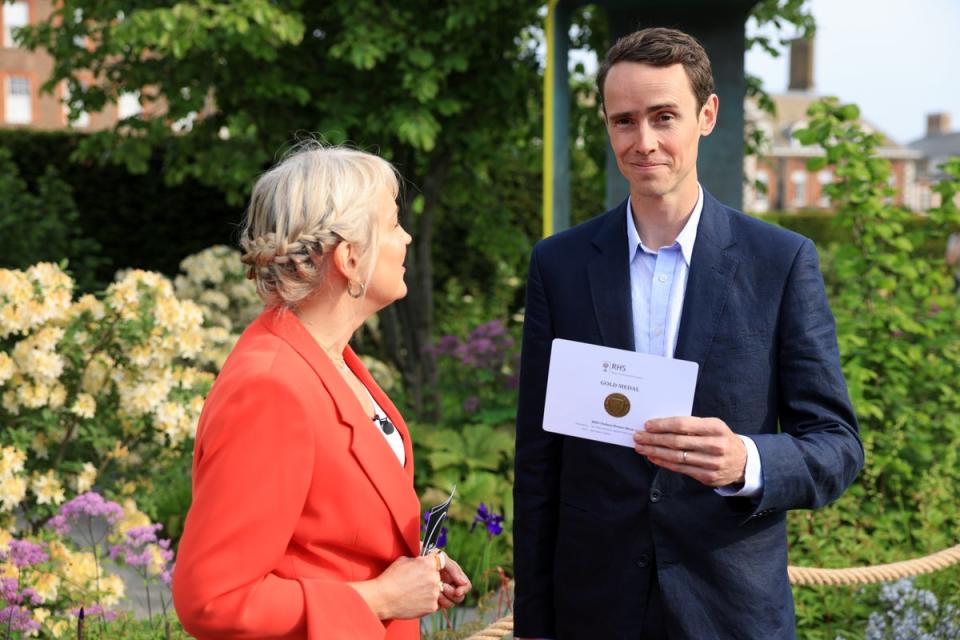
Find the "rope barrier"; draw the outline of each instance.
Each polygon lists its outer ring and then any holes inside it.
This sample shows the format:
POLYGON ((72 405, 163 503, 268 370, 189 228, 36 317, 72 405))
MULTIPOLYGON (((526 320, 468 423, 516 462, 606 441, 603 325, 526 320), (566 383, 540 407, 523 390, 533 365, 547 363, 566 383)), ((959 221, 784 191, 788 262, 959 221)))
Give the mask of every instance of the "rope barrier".
POLYGON ((822 585, 860 585, 889 582, 903 578, 929 573, 960 563, 960 545, 956 545, 930 555, 905 561, 862 567, 833 569, 789 566, 788 573, 791 583, 799 586, 822 585))
MULTIPOLYGON (((834 569, 809 567, 788 566, 788 574, 791 584, 798 586, 825 585, 839 586, 850 585, 861 585, 895 581, 899 579, 938 571, 960 563, 960 544, 926 556, 905 561, 862 567, 855 567, 834 569)), ((489 626, 473 635, 469 636, 468 640, 499 640, 512 634, 513 628, 513 614, 500 618, 489 626)))

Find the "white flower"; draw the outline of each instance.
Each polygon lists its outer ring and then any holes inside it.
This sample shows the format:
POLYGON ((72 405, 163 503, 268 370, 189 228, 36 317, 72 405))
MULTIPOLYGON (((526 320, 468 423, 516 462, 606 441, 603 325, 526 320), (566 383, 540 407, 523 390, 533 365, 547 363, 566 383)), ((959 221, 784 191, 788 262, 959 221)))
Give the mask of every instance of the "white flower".
POLYGON ((11 512, 21 503, 26 495, 27 487, 27 483, 25 478, 17 476, 12 476, 4 479, 0 479, 0 511, 4 511, 11 512))
POLYGON ((77 394, 77 396, 73 405, 71 406, 70 411, 81 418, 89 419, 94 417, 96 409, 96 401, 90 394, 84 393, 77 394))
POLYGON ((76 489, 78 494, 84 493, 90 490, 94 485, 97 475, 97 468, 91 463, 88 462, 83 465, 82 471, 76 476, 76 489))
POLYGON ((5 447, 0 450, 0 478, 8 477, 23 471, 26 458, 26 454, 22 451, 14 447, 5 447))
POLYGON ((48 406, 52 409, 60 409, 64 404, 67 397, 67 391, 63 384, 57 382, 51 387, 48 399, 48 406))
POLYGON ((59 480, 56 476, 55 471, 50 470, 43 474, 34 474, 32 479, 30 488, 37 497, 37 504, 52 504, 59 505, 64 501, 65 497, 63 488, 59 480))
POLYGON ((12 358, 4 352, 0 352, 0 387, 18 371, 12 358))

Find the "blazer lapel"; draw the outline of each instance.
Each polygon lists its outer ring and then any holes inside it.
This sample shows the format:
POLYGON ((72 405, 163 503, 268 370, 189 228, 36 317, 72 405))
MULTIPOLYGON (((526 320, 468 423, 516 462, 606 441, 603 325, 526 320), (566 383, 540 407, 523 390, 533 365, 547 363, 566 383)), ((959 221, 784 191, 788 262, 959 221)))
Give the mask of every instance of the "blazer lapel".
POLYGON ((599 327, 603 345, 628 350, 634 350, 631 293, 626 224, 626 200, 621 205, 605 214, 603 223, 592 241, 598 253, 588 262, 587 271, 593 306, 599 327))
POLYGON ((377 403, 384 411, 395 426, 403 439, 405 457, 404 470, 412 480, 414 473, 414 462, 411 437, 407 426, 400 413, 387 395, 383 391, 363 364, 358 355, 348 346, 344 353, 346 365, 354 372, 367 388, 377 403))
POLYGON ((675 358, 694 361, 703 366, 722 313, 730 286, 739 263, 739 257, 731 248, 735 243, 730 227, 729 213, 708 193, 704 190, 704 203, 691 261, 675 352, 675 358))
POLYGON ((367 387, 403 436, 407 464, 402 467, 386 441, 373 425, 371 417, 366 415, 359 401, 331 360, 293 313, 284 309, 277 309, 272 316, 271 330, 287 342, 308 362, 330 394, 342 422, 352 429, 351 450, 358 463, 379 493, 392 515, 412 555, 419 556, 419 502, 412 485, 413 465, 409 433, 395 408, 375 383, 358 358, 349 347, 344 353, 347 364, 367 387))

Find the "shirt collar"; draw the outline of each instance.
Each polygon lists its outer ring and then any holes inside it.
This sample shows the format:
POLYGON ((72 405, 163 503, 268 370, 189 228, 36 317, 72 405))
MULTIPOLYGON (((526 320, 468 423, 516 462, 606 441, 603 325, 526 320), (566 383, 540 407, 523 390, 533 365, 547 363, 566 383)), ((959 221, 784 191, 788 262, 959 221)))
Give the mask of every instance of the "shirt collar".
MULTIPOLYGON (((681 252, 688 267, 691 263, 692 254, 704 201, 702 187, 698 184, 698 198, 686 223, 678 235, 674 244, 679 244, 681 252)), ((634 223, 632 203, 628 197, 626 212, 628 251, 628 260, 632 262, 639 246, 643 251, 653 254, 657 252, 643 245, 634 223)))

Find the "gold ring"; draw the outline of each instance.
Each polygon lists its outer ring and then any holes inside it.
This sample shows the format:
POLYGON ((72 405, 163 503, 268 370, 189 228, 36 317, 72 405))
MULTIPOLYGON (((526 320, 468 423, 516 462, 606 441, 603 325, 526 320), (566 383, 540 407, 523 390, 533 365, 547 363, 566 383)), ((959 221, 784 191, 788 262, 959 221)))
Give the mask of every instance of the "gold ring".
POLYGON ((438 553, 433 556, 435 557, 436 569, 438 572, 442 570, 443 566, 443 562, 440 557, 439 553, 438 553))
POLYGON ((686 465, 688 453, 685 449, 683 452, 682 450, 682 463, 686 465))
POLYGON ((441 593, 443 592, 444 582, 441 580, 440 580, 438 585, 441 593))

